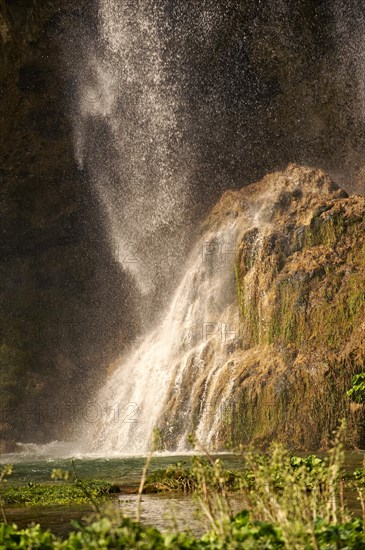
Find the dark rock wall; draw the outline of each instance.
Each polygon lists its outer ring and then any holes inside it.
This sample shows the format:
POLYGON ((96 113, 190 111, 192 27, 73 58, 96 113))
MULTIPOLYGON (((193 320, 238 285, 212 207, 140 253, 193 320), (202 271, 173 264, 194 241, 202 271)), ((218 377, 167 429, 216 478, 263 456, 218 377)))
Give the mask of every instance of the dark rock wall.
POLYGON ((131 284, 125 292, 126 279, 113 259, 111 245, 107 242, 99 204, 90 186, 88 175, 78 170, 74 158, 72 139, 72 122, 68 105, 73 95, 73 85, 65 65, 65 41, 70 31, 75 35, 81 22, 91 24, 88 3, 56 2, 19 2, 5 2, 7 29, 2 49, 1 84, 1 159, 3 267, 1 277, 2 334, 0 385, 2 416, 0 428, 0 438, 33 441, 41 441, 65 436, 73 421, 88 401, 92 399, 93 390, 105 375, 105 367, 122 351, 126 338, 133 334, 132 320, 126 315, 131 309, 131 284))

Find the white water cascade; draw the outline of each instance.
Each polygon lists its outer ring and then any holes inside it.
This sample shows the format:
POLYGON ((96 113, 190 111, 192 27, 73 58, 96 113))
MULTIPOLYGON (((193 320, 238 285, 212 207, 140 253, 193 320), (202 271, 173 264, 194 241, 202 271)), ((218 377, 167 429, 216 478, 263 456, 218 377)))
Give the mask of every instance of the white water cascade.
POLYGON ((183 99, 177 83, 171 76, 172 53, 168 49, 162 27, 166 19, 162 6, 149 2, 131 2, 127 0, 98 0, 98 34, 93 43, 87 45, 78 80, 78 92, 75 104, 75 153, 80 167, 88 170, 95 191, 102 206, 114 256, 124 270, 131 274, 140 293, 145 296, 155 292, 171 279, 188 247, 186 243, 188 237, 186 228, 189 224, 189 183, 194 165, 194 156, 184 135, 183 99))
MULTIPOLYGON (((78 77, 78 93, 75 108, 75 151, 80 167, 86 168, 103 209, 109 238, 121 269, 132 277, 139 294, 136 305, 140 322, 141 342, 122 356, 106 384, 96 398, 97 409, 104 411, 96 422, 84 422, 81 429, 85 442, 84 448, 107 454, 138 454, 146 452, 153 428, 163 423, 170 448, 185 449, 190 417, 197 401, 182 403, 187 374, 194 365, 195 375, 208 390, 210 376, 225 363, 228 349, 235 337, 234 316, 238 313, 237 308, 228 315, 227 310, 234 301, 234 248, 232 219, 221 232, 205 234, 187 258, 191 248, 194 207, 190 184, 194 176, 195 154, 189 143, 183 89, 186 84, 174 57, 179 50, 179 38, 173 48, 169 42, 174 32, 166 4, 123 0, 98 0, 97 37, 85 50, 78 77), (171 403, 171 395, 180 396, 181 404, 170 420, 165 417, 169 407, 176 409, 171 403)), ((221 10, 209 2, 201 7, 196 27, 206 46, 214 33, 215 19, 222 17, 221 10)), ((195 427, 202 437, 208 437, 211 427, 203 413, 210 408, 205 396, 198 415, 202 424, 195 427)))
MULTIPOLYGON (((173 446, 180 451, 185 451, 190 427, 189 417, 193 406, 194 397, 186 386, 185 375, 193 369, 191 384, 199 378, 204 378, 206 389, 211 382, 210 378, 226 364, 232 344, 238 339, 238 309, 234 305, 235 282, 233 264, 236 233, 232 222, 218 232, 205 234, 191 253, 185 273, 160 324, 126 357, 121 359, 120 363, 97 398, 97 402, 104 411, 110 411, 98 422, 83 426, 83 432, 94 448, 103 454, 142 454, 147 451, 153 428, 158 427, 161 414, 168 415, 168 398, 171 393, 179 402, 179 413, 173 412, 167 424, 167 432, 173 434, 173 446)), ((195 432, 202 441, 209 442, 214 422, 207 421, 210 405, 205 394, 199 405, 199 423, 195 432)))
MULTIPOLYGON (((161 321, 128 356, 122 358, 97 398, 98 406, 105 412, 98 421, 82 426, 82 433, 94 450, 103 455, 145 454, 148 450, 154 427, 162 434, 162 446, 169 451, 186 452, 189 448, 189 436, 192 432, 199 442, 213 449, 221 448, 219 432, 235 402, 234 387, 238 376, 240 361, 251 351, 242 349, 242 326, 238 304, 235 271, 236 254, 244 235, 250 235, 257 259, 265 255, 265 236, 271 232, 275 212, 282 199, 282 189, 297 191, 298 181, 285 174, 276 187, 250 194, 244 201, 241 192, 228 193, 206 222, 206 229, 195 246, 185 266, 185 273, 161 321)), ((253 268, 247 276, 253 290, 257 282, 257 270, 253 268)))

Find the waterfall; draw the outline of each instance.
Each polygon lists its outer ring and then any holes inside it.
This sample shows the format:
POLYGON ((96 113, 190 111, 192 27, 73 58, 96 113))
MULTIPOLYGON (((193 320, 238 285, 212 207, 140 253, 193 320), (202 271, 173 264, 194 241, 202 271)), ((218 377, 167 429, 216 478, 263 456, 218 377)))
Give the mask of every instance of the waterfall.
POLYGON ((193 154, 184 135, 184 122, 181 117, 183 99, 176 81, 171 76, 171 57, 162 28, 165 18, 163 9, 155 3, 112 0, 98 0, 98 35, 86 50, 78 81, 79 85, 75 108, 75 151, 80 167, 87 167, 106 216, 107 229, 115 258, 124 270, 131 274, 142 296, 150 296, 164 288, 166 281, 171 280, 186 250, 187 230, 189 215, 189 183, 194 163, 193 154))
MULTIPOLYGON (((181 451, 186 450, 191 410, 196 405, 193 394, 190 401, 183 406, 187 393, 186 376, 204 377, 208 386, 210 376, 225 365, 232 345, 238 338, 237 308, 233 308, 235 288, 233 264, 236 234, 235 224, 231 222, 217 232, 207 232, 196 245, 187 263, 186 271, 160 323, 127 357, 123 358, 98 396, 96 401, 104 411, 109 411, 99 422, 83 425, 82 431, 95 449, 104 454, 139 454, 147 452, 152 429, 158 427, 162 414, 166 416, 169 409, 168 399, 171 394, 180 402, 179 413, 171 410, 171 418, 164 420, 165 428, 173 439, 171 445, 181 451)), ((210 406, 204 396, 200 403, 198 435, 208 441, 211 424, 206 422, 210 406)), ((189 381, 192 387, 194 379, 189 381)))
MULTIPOLYGON (((102 413, 96 421, 81 425, 81 433, 92 449, 105 456, 147 453, 153 430, 157 428, 163 447, 169 451, 186 452, 189 448, 189 435, 194 434, 198 441, 213 449, 221 448, 222 427, 235 406, 235 390, 240 372, 240 363, 253 350, 245 344, 244 326, 240 320, 235 275, 235 264, 238 246, 244 242, 249 243, 261 267, 267 254, 267 239, 272 233, 276 218, 287 197, 300 197, 299 182, 295 165, 275 178, 269 175, 256 187, 243 191, 227 192, 205 222, 202 233, 185 265, 185 272, 162 318, 145 338, 126 356, 122 357, 97 397, 97 406, 102 413), (270 190, 264 186, 271 182, 270 190)), ((260 267, 253 266, 245 276, 249 291, 256 292, 260 282, 260 267)), ((260 310, 259 315, 263 318, 265 313, 260 310)))
MULTIPOLYGON (((128 354, 121 358, 96 400, 100 414, 97 421, 84 423, 81 427, 81 434, 91 449, 103 455, 143 454, 147 452, 154 427, 160 432, 165 450, 184 452, 189 449, 189 435, 194 434, 197 440, 211 448, 220 448, 219 433, 226 415, 234 404, 233 388, 237 380, 239 362, 246 352, 242 348, 242 334, 235 276, 235 263, 237 248, 244 234, 249 233, 256 256, 263 258, 267 252, 264 246, 266 231, 272 231, 276 211, 282 200, 282 189, 296 193, 299 183, 290 175, 284 174, 279 184, 269 192, 261 187, 257 193, 251 193, 243 203, 243 192, 228 192, 222 200, 217 210, 213 211, 185 266, 185 272, 164 314, 151 332, 128 354)), ((254 267, 247 276, 253 291, 257 284, 258 271, 254 267)))
MULTIPOLYGON (((115 0, 98 0, 97 35, 82 54, 75 105, 75 152, 80 168, 87 169, 104 212, 109 237, 116 260, 137 286, 141 340, 122 356, 96 399, 96 408, 103 411, 96 421, 80 423, 86 449, 90 446, 103 454, 139 454, 147 451, 152 430, 160 425, 170 434, 168 446, 185 450, 190 427, 188 419, 197 402, 193 398, 168 420, 165 415, 171 405, 171 395, 183 399, 186 381, 193 367, 208 391, 209 379, 225 362, 231 340, 235 338, 234 313, 226 313, 233 302, 234 284, 234 228, 231 221, 218 233, 206 232, 189 254, 193 237, 191 230, 195 207, 190 186, 194 174, 195 152, 186 136, 189 129, 186 119, 184 79, 176 59, 179 55, 180 39, 171 47, 173 17, 168 17, 166 3, 135 2, 115 0)), ((217 21, 224 13, 211 2, 201 5, 198 21, 194 21, 200 38, 207 47, 217 21)), ((200 434, 209 438, 209 403, 203 398, 199 406, 200 434)), ((185 21, 184 8, 180 7, 181 12, 174 21, 185 21)))
MULTIPOLYGON (((141 454, 147 451, 153 428, 160 428, 166 449, 187 451, 189 433, 193 432, 206 444, 217 447, 217 429, 235 381, 229 374, 235 351, 239 348, 239 314, 235 296, 234 255, 237 231, 260 226, 260 207, 243 220, 229 219, 215 227, 209 227, 198 240, 191 229, 213 201, 209 195, 227 188, 236 173, 235 161, 241 154, 243 167, 260 165, 265 149, 269 165, 285 162, 276 155, 283 142, 272 144, 272 136, 280 135, 270 113, 287 111, 287 103, 293 102, 287 119, 281 113, 283 128, 309 111, 308 126, 293 129, 294 141, 287 146, 291 156, 303 157, 297 136, 320 135, 326 122, 311 105, 315 87, 310 79, 307 92, 297 96, 303 87, 292 82, 289 52, 296 51, 297 40, 287 3, 280 0, 268 10, 276 15, 267 29, 267 20, 247 5, 240 15, 245 32, 238 28, 232 44, 225 33, 235 22, 236 3, 218 4, 210 0, 187 8, 180 4, 172 17, 173 6, 168 2, 117 0, 98 0, 98 31, 91 48, 82 54, 83 64, 78 80, 75 109, 75 151, 80 167, 87 170, 104 211, 108 234, 115 258, 121 269, 128 274, 137 287, 140 341, 122 355, 96 398, 96 404, 101 413, 94 422, 83 422, 80 429, 86 443, 102 454, 141 454), (277 48, 278 66, 286 68, 275 76, 266 67, 266 50, 261 51, 261 36, 277 48), (182 71, 190 60, 185 44, 196 47, 193 69, 182 71), (209 67, 209 79, 200 78, 201 67, 209 67), (207 203, 199 210, 194 203, 196 196, 207 203), (282 43, 275 39, 277 33, 282 37, 296 37, 282 43), (211 59, 210 40, 216 55, 211 59), (199 167, 205 178, 199 180, 199 167)), ((272 190, 267 189, 268 196, 261 195, 262 209, 273 207, 272 190)), ((306 47, 310 58, 317 47, 315 35, 309 34, 306 47)), ((299 60, 293 68, 304 67, 305 53, 298 46, 299 60)), ((324 58, 320 67, 325 75, 328 58, 324 58)), ((232 180, 232 187, 237 187, 241 182, 232 180)))

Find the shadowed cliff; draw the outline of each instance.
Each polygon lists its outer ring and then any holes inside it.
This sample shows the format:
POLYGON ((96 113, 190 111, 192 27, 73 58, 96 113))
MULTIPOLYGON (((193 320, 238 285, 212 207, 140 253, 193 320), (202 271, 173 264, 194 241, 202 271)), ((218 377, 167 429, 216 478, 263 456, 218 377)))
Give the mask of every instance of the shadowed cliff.
POLYGON ((127 331, 130 339, 134 332, 132 312, 127 316, 126 311, 133 311, 133 284, 121 271, 113 256, 113 243, 108 242, 98 201, 90 185, 88 174, 79 170, 74 159, 72 136, 72 122, 68 105, 72 98, 74 85, 67 76, 64 57, 65 36, 78 24, 80 33, 91 25, 88 9, 81 3, 76 8, 72 2, 20 2, 4 2, 7 27, 2 26, 1 75, 1 131, 2 242, 1 303, 2 325, 0 380, 1 406, 0 433, 0 449, 11 449, 15 441, 47 441, 56 437, 66 437, 70 428, 92 398, 94 389, 105 375, 105 366, 124 348, 127 331))

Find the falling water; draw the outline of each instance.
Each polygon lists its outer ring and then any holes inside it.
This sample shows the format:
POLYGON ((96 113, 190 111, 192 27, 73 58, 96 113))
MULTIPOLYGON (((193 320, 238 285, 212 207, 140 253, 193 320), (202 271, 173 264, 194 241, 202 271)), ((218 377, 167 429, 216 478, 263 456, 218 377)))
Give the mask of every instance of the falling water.
POLYGON ((169 72, 170 55, 160 28, 164 17, 163 10, 154 3, 111 0, 98 0, 98 37, 87 52, 85 64, 81 71, 76 109, 75 148, 80 168, 87 164, 95 188, 106 213, 109 236, 116 259, 123 269, 131 273, 142 295, 147 296, 159 291, 167 279, 171 279, 186 248, 188 217, 189 181, 193 164, 193 155, 184 137, 181 117, 182 97, 169 72))
MULTIPOLYGON (((234 287, 233 254, 233 227, 230 223, 218 234, 206 233, 187 257, 187 252, 191 245, 190 220, 192 209, 190 182, 194 173, 194 154, 185 135, 184 95, 181 91, 182 77, 178 74, 163 28, 167 23, 164 3, 135 2, 112 0, 98 0, 98 36, 87 53, 78 78, 79 87, 75 110, 75 151, 80 167, 87 167, 105 213, 110 240, 113 244, 114 254, 122 269, 131 274, 138 288, 140 316, 148 318, 140 329, 142 342, 122 357, 114 372, 98 396, 97 401, 105 412, 99 422, 83 425, 82 433, 98 452, 132 454, 146 452, 152 431, 166 409, 170 389, 176 397, 183 394, 186 373, 193 363, 205 373, 209 362, 211 372, 223 365, 232 333, 233 315, 227 316, 227 307, 232 304, 234 287)), ((221 11, 209 3, 200 10, 199 25, 201 37, 207 42, 214 26, 214 21, 221 11)), ((176 415, 170 431, 174 433, 174 446, 185 449, 188 427, 188 422, 176 415)), ((190 413, 187 406, 180 409, 187 418, 190 413)))
MULTIPOLYGON (((138 454, 147 451, 151 433, 167 405, 166 400, 171 389, 176 398, 182 403, 186 394, 185 379, 186 372, 195 364, 195 375, 201 374, 205 376, 208 363, 212 376, 216 369, 224 366, 231 342, 237 337, 231 307, 234 297, 233 255, 235 240, 235 228, 233 223, 218 232, 206 234, 193 250, 185 273, 161 322, 130 355, 122 360, 99 395, 97 400, 109 414, 100 423, 82 427, 88 440, 92 440, 93 446, 104 453, 138 454)), ((177 414, 171 420, 170 431, 175 430, 179 440, 177 447, 181 450, 185 450, 189 424, 189 407, 181 407, 180 411, 186 418, 181 420, 177 414)))
MULTIPOLYGON (((234 263, 238 244, 248 230, 256 229, 254 246, 257 257, 264 255, 263 244, 266 231, 270 231, 275 210, 280 202, 282 187, 278 186, 270 192, 261 192, 247 202, 236 209, 228 210, 215 221, 210 220, 188 259, 185 273, 161 321, 133 351, 122 359, 97 397, 97 403, 106 414, 102 414, 98 422, 82 425, 82 432, 93 448, 104 454, 142 454, 147 452, 154 428, 161 428, 164 448, 184 453, 189 447, 189 434, 194 433, 199 441, 213 448, 219 448, 217 434, 226 409, 230 404, 237 375, 237 362, 240 358, 242 338, 240 332, 241 325, 237 303, 234 263)), ((295 189, 298 183, 284 175, 285 186, 295 189)), ((252 288, 257 275, 256 268, 251 270, 252 288)))

